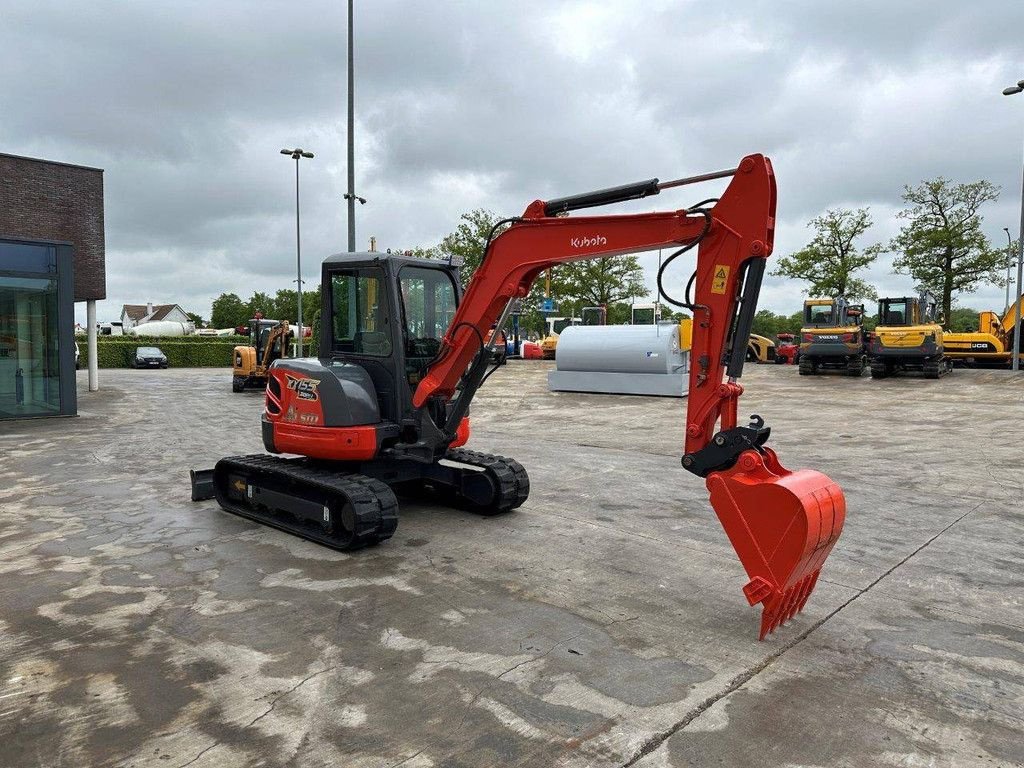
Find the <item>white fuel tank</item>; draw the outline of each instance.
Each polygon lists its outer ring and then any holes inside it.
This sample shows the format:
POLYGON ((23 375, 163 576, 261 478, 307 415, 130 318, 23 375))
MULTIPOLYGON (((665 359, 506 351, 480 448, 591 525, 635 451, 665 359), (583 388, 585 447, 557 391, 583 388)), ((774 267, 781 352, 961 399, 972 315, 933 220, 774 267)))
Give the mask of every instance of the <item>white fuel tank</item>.
POLYGON ((128 332, 129 335, 134 336, 172 337, 189 335, 194 333, 195 328, 194 324, 190 322, 186 323, 175 321, 153 321, 132 327, 128 332))
POLYGON ((549 388, 554 391, 569 391, 670 396, 681 397, 686 394, 689 363, 688 338, 680 342, 680 324, 673 322, 666 322, 655 325, 611 326, 568 326, 559 336, 556 359, 556 370, 549 373, 549 388))

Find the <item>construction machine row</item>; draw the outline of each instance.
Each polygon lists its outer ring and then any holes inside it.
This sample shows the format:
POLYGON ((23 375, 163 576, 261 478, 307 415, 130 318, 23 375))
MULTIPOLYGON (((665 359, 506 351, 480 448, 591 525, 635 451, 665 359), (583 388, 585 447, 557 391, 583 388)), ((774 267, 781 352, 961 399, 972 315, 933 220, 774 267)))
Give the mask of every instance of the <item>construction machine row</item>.
MULTIPOLYGON (((1008 367, 1012 359, 1013 330, 1024 304, 1024 294, 1008 308, 1001 319, 994 311, 980 312, 978 331, 952 332, 943 330, 934 296, 922 288, 916 296, 879 298, 878 324, 870 333, 863 327, 864 307, 848 303, 843 295, 833 299, 808 299, 804 306, 804 323, 800 330, 799 371, 801 375, 813 375, 829 370, 836 370, 858 378, 866 368, 873 378, 881 379, 907 372, 920 373, 925 378, 938 379, 951 371, 954 365, 1008 367)), ((1024 337, 1019 342, 1024 353, 1024 337)))

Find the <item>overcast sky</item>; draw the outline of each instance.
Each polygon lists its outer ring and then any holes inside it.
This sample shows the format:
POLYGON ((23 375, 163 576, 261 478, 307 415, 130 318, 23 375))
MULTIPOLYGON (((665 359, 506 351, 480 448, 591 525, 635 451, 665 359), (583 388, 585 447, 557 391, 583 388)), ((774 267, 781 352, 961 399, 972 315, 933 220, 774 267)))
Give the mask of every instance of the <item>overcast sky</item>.
MULTIPOLYGON (((374 234, 381 249, 434 245, 472 207, 516 215, 531 201, 654 176, 665 179, 730 166, 748 152, 770 155, 780 184, 776 256, 807 243, 806 221, 831 206, 870 206, 875 223, 863 246, 895 234, 902 186, 942 174, 959 182, 987 178, 1003 188, 1001 200, 984 210, 986 232, 998 243, 1019 226, 1024 97, 1003 98, 1001 89, 1024 77, 1024 3, 1009 0, 825 2, 585 2, 356 0, 356 192, 370 201, 357 209, 357 245, 364 250, 374 234)), ((278 150, 299 145, 317 154, 302 166, 304 278, 315 284, 323 256, 345 249, 346 123, 346 3, 221 1, 67 2, 0 0, 0 151, 105 168, 108 301, 100 303, 100 320, 116 319, 122 303, 175 302, 208 317, 211 300, 221 292, 275 291, 295 280, 294 164, 278 150)), ((768 278, 761 305, 788 314, 800 308, 802 284, 768 278)), ((644 201, 631 207, 673 209, 723 188, 720 182, 644 201)), ((887 257, 867 276, 884 293, 906 293, 912 279, 891 274, 887 257)), ((981 308, 1003 307, 1003 289, 984 287, 960 303, 981 308)), ((677 288, 687 278, 692 259, 668 281, 677 288)), ((651 287, 656 254, 643 258, 651 287)))

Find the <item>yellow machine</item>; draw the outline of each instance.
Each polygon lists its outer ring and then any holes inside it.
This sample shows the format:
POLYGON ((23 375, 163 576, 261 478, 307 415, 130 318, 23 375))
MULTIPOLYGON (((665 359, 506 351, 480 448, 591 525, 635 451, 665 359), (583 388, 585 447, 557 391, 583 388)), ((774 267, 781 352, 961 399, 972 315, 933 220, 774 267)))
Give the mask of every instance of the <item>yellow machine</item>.
POLYGON ((854 377, 860 377, 867 364, 866 341, 862 326, 864 310, 863 305, 848 304, 845 296, 839 296, 834 299, 807 299, 804 304, 804 316, 800 334, 799 374, 803 376, 814 375, 825 369, 838 370, 854 377))
POLYGON ((543 359, 551 360, 555 359, 558 339, 559 334, 567 327, 582 324, 582 318, 554 317, 548 317, 546 320, 548 327, 547 335, 540 341, 540 346, 543 359))
POLYGON ((250 341, 249 346, 235 346, 233 356, 233 368, 232 391, 239 392, 250 386, 266 387, 267 368, 276 360, 286 356, 288 342, 292 334, 287 320, 277 321, 257 317, 251 320, 249 325, 250 341))
POLYGON ((774 362, 776 355, 775 343, 766 337, 751 333, 749 339, 746 357, 746 361, 750 362, 763 363, 774 362))
MULTIPOLYGON (((946 357, 970 365, 991 365, 1006 366, 1011 365, 1014 327, 1024 306, 1024 294, 1015 303, 1010 306, 1001 319, 995 312, 984 311, 979 314, 979 329, 975 332, 944 333, 946 357)), ((1024 352, 1024 333, 1019 343, 1022 352, 1024 352)))
POLYGON ((922 371, 926 378, 936 379, 950 371, 953 364, 945 354, 943 329, 937 320, 935 298, 925 290, 917 297, 885 298, 879 300, 879 315, 878 324, 869 342, 870 369, 872 378, 883 378, 902 371, 922 371))

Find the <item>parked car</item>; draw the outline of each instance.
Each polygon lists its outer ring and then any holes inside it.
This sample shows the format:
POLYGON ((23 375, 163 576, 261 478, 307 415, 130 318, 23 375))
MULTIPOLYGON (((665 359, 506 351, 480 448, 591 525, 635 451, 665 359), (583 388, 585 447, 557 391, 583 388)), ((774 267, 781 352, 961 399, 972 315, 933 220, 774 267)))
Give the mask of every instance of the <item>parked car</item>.
POLYGON ((131 361, 131 367, 136 368, 168 368, 168 359, 164 353, 158 348, 154 347, 138 347, 131 361))

